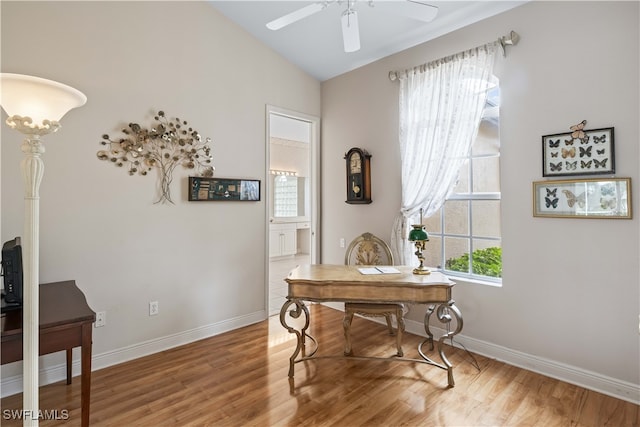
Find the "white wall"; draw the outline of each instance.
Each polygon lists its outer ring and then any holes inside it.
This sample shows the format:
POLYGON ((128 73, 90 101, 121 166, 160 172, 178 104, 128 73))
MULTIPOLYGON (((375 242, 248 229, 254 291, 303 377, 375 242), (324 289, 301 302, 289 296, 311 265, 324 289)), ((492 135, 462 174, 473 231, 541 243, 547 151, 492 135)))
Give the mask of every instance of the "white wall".
MULTIPOLYGON (((322 83, 323 263, 342 263, 344 250, 338 247, 339 237, 349 240, 366 230, 389 239, 392 223, 400 205, 400 164, 398 144, 398 83, 389 81, 387 72, 411 67, 491 41, 515 29, 522 37, 519 45, 509 49, 507 59, 498 58, 496 71, 501 83, 502 202, 504 275, 502 288, 459 282, 453 293, 465 319, 463 334, 477 351, 515 361, 530 368, 601 388, 604 392, 639 402, 640 360, 639 226, 638 189, 640 182, 638 139, 639 127, 639 6, 637 2, 533 2, 322 83), (634 220, 596 220, 533 218, 531 181, 541 180, 541 135, 563 132, 585 118, 590 129, 615 126, 616 177, 632 177, 634 220), (344 168, 343 153, 353 146, 365 148, 372 154, 372 205, 345 205, 344 175, 331 172, 344 168)), ((420 322, 424 308, 413 308, 410 319, 420 322)))
MULTIPOLYGON (((1 2, 2 71, 36 75, 66 83, 86 93, 88 104, 64 116, 62 130, 45 138, 45 171, 41 191, 41 254, 40 278, 43 283, 74 278, 95 311, 107 311, 107 326, 94 329, 94 368, 172 344, 181 339, 194 339, 266 318, 265 295, 265 109, 268 104, 317 116, 320 112, 320 83, 235 26, 205 2, 1 2), (119 130, 132 121, 148 126, 158 109, 187 121, 204 136, 211 136, 216 177, 262 179, 261 202, 187 202, 187 170, 177 169, 172 187, 173 205, 155 205, 157 176, 129 176, 127 171, 96 159, 103 133, 119 136, 119 130), (148 317, 148 301, 159 301, 160 315, 148 317)), ((23 233, 23 186, 19 168, 21 136, 2 124, 2 241, 23 233)), ((20 372, 19 363, 2 367, 3 380, 20 372)), ((63 354, 45 359, 44 368, 63 362, 63 354)))

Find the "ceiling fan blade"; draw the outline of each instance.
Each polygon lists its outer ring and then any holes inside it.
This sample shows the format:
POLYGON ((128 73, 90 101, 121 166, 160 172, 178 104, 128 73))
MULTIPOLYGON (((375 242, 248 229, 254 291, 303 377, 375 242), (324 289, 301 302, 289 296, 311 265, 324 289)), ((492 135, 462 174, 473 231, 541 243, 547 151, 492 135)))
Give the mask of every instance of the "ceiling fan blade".
POLYGON ((300 20, 316 13, 320 11, 326 7, 324 3, 313 3, 295 11, 285 15, 270 22, 265 25, 271 30, 278 30, 284 27, 300 20))
POLYGON ((431 22, 437 15, 438 11, 438 7, 419 0, 408 0, 404 1, 387 1, 373 2, 373 6, 378 10, 395 14, 424 22, 431 22))
POLYGON ((344 47, 344 51, 348 53, 358 51, 360 48, 360 42, 358 21, 357 12, 349 8, 341 17, 344 47))

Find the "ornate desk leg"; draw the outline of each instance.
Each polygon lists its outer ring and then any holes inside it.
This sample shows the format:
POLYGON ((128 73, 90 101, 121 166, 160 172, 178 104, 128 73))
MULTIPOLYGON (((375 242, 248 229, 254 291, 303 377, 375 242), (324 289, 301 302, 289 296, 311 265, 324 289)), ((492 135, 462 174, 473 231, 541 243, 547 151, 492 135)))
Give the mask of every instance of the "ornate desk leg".
POLYGON ((446 324, 448 332, 442 335, 438 341, 438 353, 448 373, 448 383, 451 388, 455 385, 453 374, 453 366, 447 358, 444 352, 444 342, 446 339, 450 339, 461 331, 463 326, 463 319, 460 311, 455 305, 455 301, 452 300, 445 304, 439 304, 438 306, 432 305, 428 307, 425 317, 425 330, 431 342, 431 349, 433 349, 433 336, 429 328, 429 318, 435 309, 437 317, 441 323, 446 324), (449 328, 450 322, 454 316, 456 320, 456 329, 450 332, 449 328))
POLYGON ((302 301, 295 299, 287 299, 283 305, 280 312, 280 323, 286 328, 288 332, 296 334, 297 340, 297 345, 295 350, 290 359, 290 365, 288 375, 291 379, 294 375, 294 366, 296 358, 304 347, 305 341, 306 331, 309 325, 309 313, 308 309, 302 301), (305 315, 305 322, 300 331, 296 330, 293 326, 288 325, 286 317, 288 313, 294 319, 298 319, 303 312, 305 315), (295 308, 288 311, 291 305, 295 305, 295 308))
POLYGON ((397 330, 396 336, 397 356, 400 357, 404 356, 402 348, 402 344, 403 334, 405 330, 404 313, 402 308, 396 308, 397 330))
POLYGON ((430 316, 431 316, 436 307, 437 306, 432 304, 428 306, 427 310, 426 310, 424 323, 425 329, 427 336, 427 341, 429 342, 430 346, 430 350, 433 351, 434 347, 434 341, 433 339, 434 337, 430 330, 429 323, 430 316))
POLYGON ((344 331, 345 343, 344 356, 350 356, 353 354, 351 341, 350 330, 352 320, 354 316, 354 312, 348 309, 345 303, 345 312, 343 320, 343 327, 344 331))

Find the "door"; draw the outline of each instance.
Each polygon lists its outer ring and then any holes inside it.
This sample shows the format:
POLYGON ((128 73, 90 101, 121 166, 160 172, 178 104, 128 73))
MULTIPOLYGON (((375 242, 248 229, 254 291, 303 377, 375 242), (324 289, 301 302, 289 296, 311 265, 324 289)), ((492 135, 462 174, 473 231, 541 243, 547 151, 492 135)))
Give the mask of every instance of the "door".
POLYGON ((292 268, 300 264, 319 263, 319 236, 318 232, 319 202, 319 118, 305 114, 273 106, 267 105, 266 114, 266 137, 267 155, 265 196, 267 203, 267 251, 267 299, 266 304, 269 315, 277 314, 285 300, 287 289, 284 279, 292 268))

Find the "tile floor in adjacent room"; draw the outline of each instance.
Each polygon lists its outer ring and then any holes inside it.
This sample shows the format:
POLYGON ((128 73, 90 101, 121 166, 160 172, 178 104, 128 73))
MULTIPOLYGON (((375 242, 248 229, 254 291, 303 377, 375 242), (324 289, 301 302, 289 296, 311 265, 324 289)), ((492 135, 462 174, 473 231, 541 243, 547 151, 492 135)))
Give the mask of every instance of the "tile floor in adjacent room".
POLYGON ((301 264, 308 264, 310 259, 309 254, 298 254, 288 257, 271 259, 269 265, 269 316, 278 314, 284 302, 287 292, 287 284, 284 280, 292 269, 301 264))

